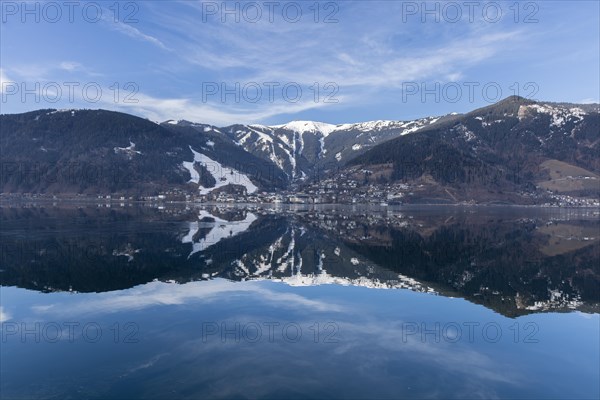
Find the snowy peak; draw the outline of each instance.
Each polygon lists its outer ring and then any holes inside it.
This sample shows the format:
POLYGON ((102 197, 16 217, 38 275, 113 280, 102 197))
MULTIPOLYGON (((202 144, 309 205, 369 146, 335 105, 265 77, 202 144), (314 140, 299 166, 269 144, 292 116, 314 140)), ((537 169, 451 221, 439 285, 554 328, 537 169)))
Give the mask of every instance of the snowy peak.
POLYGON ((312 133, 320 133, 326 138, 331 132, 346 131, 377 132, 387 130, 403 130, 409 133, 414 131, 426 125, 436 122, 440 118, 436 117, 429 117, 420 119, 408 121, 386 120, 382 120, 353 123, 347 123, 335 125, 321 122, 311 121, 293 121, 286 124, 269 126, 262 128, 278 129, 282 129, 291 131, 302 134, 307 132, 312 133))
POLYGON ((364 131, 375 130, 390 129, 397 128, 402 126, 403 122, 399 121, 381 120, 373 121, 357 123, 350 123, 339 125, 337 126, 337 130, 357 130, 364 131))
POLYGON ((337 128, 339 126, 321 122, 309 121, 292 121, 288 123, 281 125, 276 125, 269 127, 276 129, 284 129, 299 133, 304 133, 308 132, 313 133, 320 133, 326 136, 337 128))
POLYGON ((338 131, 350 131, 354 130, 364 132, 379 132, 387 130, 397 130, 402 131, 402 135, 413 132, 427 125, 429 125, 439 120, 439 117, 429 117, 420 119, 407 121, 381 120, 357 123, 338 125, 335 130, 338 131))

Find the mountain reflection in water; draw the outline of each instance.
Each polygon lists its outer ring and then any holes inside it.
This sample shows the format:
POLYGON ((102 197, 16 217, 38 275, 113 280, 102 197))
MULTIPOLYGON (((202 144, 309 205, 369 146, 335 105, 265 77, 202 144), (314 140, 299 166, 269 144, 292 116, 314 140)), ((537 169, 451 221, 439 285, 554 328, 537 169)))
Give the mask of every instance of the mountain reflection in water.
POLYGON ((0 284, 40 291, 104 292, 125 289, 155 280, 180 283, 218 278, 239 281, 267 279, 293 285, 351 285, 372 288, 407 289, 450 297, 461 297, 510 317, 544 311, 567 311, 600 312, 600 227, 597 210, 582 210, 503 208, 438 208, 378 209, 343 207, 291 207, 229 206, 169 207, 162 209, 145 207, 63 206, 59 207, 34 205, 26 207, 1 207, 2 268, 0 284))

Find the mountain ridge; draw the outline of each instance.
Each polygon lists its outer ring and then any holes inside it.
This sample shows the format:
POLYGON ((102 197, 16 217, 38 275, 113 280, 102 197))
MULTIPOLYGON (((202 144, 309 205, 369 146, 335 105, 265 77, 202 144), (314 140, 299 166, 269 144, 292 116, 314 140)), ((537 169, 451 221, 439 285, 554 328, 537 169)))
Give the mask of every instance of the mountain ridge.
POLYGON ((600 161, 597 156, 600 144, 600 114, 598 105, 542 102, 512 96, 497 103, 462 114, 451 114, 408 121, 372 121, 336 125, 313 121, 292 121, 286 124, 269 126, 256 124, 221 127, 183 120, 169 120, 159 123, 124 113, 104 110, 64 110, 46 109, 17 114, 0 114, 2 173, 1 193, 102 194, 119 193, 145 195, 173 191, 182 196, 204 195, 223 191, 242 196, 256 192, 305 191, 338 201, 338 184, 352 183, 342 191, 350 197, 366 192, 386 192, 405 202, 428 202, 496 201, 523 204, 539 203, 550 195, 590 197, 600 194, 600 161))
POLYGON ((374 146, 392 138, 417 131, 424 126, 434 123, 444 117, 426 117, 421 119, 406 121, 371 121, 349 124, 330 124, 314 121, 292 121, 281 125, 237 124, 221 127, 181 120, 181 121, 168 120, 160 124, 173 130, 180 125, 193 128, 200 132, 213 132, 227 135, 233 143, 262 159, 273 163, 286 174, 290 182, 301 182, 316 174, 320 170, 338 166, 343 161, 363 153, 374 146))
POLYGON ((466 201, 484 198, 491 200, 495 197, 513 203, 519 196, 527 205, 532 201, 523 199, 533 194, 538 197, 549 190, 563 194, 579 196, 597 196, 600 192, 599 183, 600 161, 597 155, 600 145, 600 114, 595 106, 583 108, 579 105, 562 105, 537 102, 516 97, 510 97, 501 102, 450 118, 440 123, 423 128, 418 135, 405 136, 391 140, 350 161, 343 173, 356 175, 357 171, 368 170, 371 176, 354 177, 359 181, 387 183, 402 181, 411 183, 415 186, 422 186, 421 194, 434 193, 437 198, 453 201, 466 201))

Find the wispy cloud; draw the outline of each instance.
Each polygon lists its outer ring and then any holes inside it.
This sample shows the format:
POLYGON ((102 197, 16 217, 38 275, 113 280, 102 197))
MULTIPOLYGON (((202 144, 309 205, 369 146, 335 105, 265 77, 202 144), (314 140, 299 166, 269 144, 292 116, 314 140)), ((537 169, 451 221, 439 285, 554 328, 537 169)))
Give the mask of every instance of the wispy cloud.
POLYGON ((132 38, 149 43, 164 50, 169 50, 169 48, 160 40, 150 35, 144 33, 138 29, 128 24, 119 21, 111 20, 104 18, 105 25, 116 31, 121 33, 132 38))
MULTIPOLYGON (((182 98, 160 98, 141 93, 135 95, 136 103, 121 103, 103 102, 105 107, 118 109, 122 111, 142 115, 154 121, 163 121, 169 119, 183 119, 202 122, 218 126, 224 126, 236 123, 258 123, 272 117, 284 114, 293 114, 312 109, 326 107, 328 103, 316 102, 308 98, 294 103, 283 101, 273 104, 268 104, 254 108, 250 105, 242 104, 230 105, 223 103, 211 104, 197 100, 182 98)), ((337 96, 342 102, 343 97, 337 96)))
POLYGON ((3 69, 0 68, 0 93, 3 93, 4 89, 5 83, 12 82, 12 80, 8 78, 3 69))
POLYGON ((69 61, 64 61, 59 64, 61 69, 71 72, 78 70, 80 70, 82 67, 80 63, 69 61))
POLYGON ((70 73, 82 73, 86 75, 93 76, 100 76, 104 75, 93 71, 85 66, 81 63, 73 61, 63 61, 58 64, 58 69, 63 70, 70 73))

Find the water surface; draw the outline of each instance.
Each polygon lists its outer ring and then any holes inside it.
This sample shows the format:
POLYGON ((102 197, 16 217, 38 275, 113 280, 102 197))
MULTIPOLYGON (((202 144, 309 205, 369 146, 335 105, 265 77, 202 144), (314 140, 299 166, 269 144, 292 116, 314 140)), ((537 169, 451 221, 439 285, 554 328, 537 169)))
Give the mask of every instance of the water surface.
POLYGON ((599 398, 600 308, 600 228, 598 210, 499 208, 408 208, 217 206, 168 208, 40 205, 1 207, 2 268, 0 273, 2 314, 1 390, 5 398, 425 398, 599 398))

